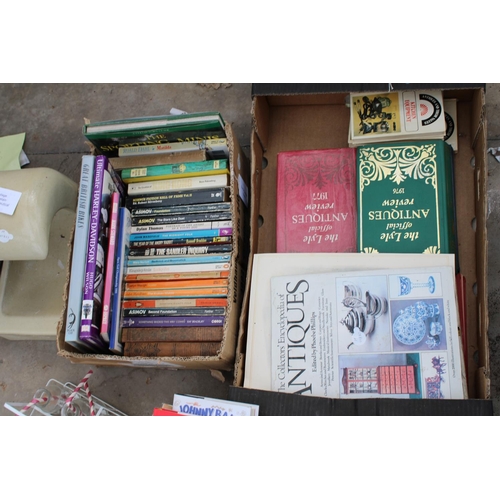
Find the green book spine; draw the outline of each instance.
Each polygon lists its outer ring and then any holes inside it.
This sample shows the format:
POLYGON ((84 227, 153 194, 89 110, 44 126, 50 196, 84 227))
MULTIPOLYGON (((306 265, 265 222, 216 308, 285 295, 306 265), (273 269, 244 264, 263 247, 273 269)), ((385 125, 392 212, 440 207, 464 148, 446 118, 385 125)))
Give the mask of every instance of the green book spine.
POLYGON ((365 253, 456 253, 456 235, 454 215, 453 173, 452 150, 443 140, 436 141, 418 141, 362 146, 357 149, 358 199, 358 251, 365 253))
POLYGON ((158 180, 189 177, 207 175, 229 173, 228 164, 227 160, 210 160, 206 161, 183 163, 123 169, 121 172, 122 180, 126 183, 139 182, 151 180, 158 180))

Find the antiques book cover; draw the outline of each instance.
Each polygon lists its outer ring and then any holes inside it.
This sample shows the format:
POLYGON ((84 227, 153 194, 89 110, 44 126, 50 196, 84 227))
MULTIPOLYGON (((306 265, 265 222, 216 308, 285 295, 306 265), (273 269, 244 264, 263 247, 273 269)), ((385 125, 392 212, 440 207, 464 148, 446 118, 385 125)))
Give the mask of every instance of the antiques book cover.
POLYGON ((337 398, 395 397, 425 399, 463 399, 466 395, 465 375, 463 369, 460 343, 453 266, 421 269, 411 268, 296 275, 271 278, 272 391, 337 398))
POLYGON ((350 148, 281 152, 277 156, 277 253, 305 252, 309 253, 324 252, 356 252, 356 165, 355 150, 350 148))
POLYGON ((358 211, 358 251, 365 253, 456 253, 456 233, 454 219, 453 168, 451 147, 443 141, 417 141, 357 147, 358 211))

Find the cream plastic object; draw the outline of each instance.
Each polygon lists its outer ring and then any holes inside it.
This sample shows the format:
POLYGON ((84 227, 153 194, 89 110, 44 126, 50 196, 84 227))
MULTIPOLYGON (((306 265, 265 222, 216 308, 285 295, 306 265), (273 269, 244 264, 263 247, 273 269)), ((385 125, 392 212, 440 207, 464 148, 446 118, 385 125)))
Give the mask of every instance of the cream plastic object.
POLYGON ((0 260, 8 261, 17 260, 44 260, 48 254, 50 228, 55 214, 61 209, 65 208, 75 211, 77 198, 77 184, 64 175, 57 171, 49 168, 28 168, 21 170, 0 172, 0 187, 5 188, 22 193, 16 209, 12 216, 0 213, 0 231, 5 230, 10 236, 0 241, 0 260))
POLYGON ((63 307, 63 294, 70 249, 69 245, 72 229, 75 222, 78 185, 59 172, 48 168, 29 168, 24 170, 0 172, 0 187, 10 189, 22 193, 13 216, 0 214, 0 231, 5 230, 11 237, 0 240, 0 260, 4 260, 0 276, 0 336, 13 340, 54 340, 56 336, 57 326, 63 307))

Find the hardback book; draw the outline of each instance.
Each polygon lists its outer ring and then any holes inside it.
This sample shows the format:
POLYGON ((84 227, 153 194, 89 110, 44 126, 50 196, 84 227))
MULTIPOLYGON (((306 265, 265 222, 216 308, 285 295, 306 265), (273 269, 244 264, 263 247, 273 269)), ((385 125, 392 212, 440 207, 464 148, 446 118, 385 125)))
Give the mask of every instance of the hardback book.
POLYGON ((196 307, 191 308, 141 308, 125 309, 123 312, 123 318, 134 317, 142 317, 165 316, 224 316, 227 308, 221 307, 216 308, 196 307))
POLYGON ((193 204, 191 205, 176 205, 161 207, 139 208, 132 209, 131 213, 133 218, 151 216, 163 216, 177 214, 205 213, 222 212, 229 212, 231 209, 231 203, 226 201, 227 202, 222 202, 193 204))
POLYGON ((454 152, 458 152, 458 133, 457 120, 458 116, 457 111, 457 99, 444 99, 444 108, 445 114, 446 130, 444 140, 452 146, 454 152))
POLYGON ((428 267, 424 269, 411 268, 305 274, 276 277, 271 278, 271 389, 274 391, 332 398, 364 398, 379 397, 431 399, 462 399, 466 397, 466 387, 458 325, 454 267, 428 267))
POLYGON ((166 152, 188 152, 200 150, 205 151, 208 157, 212 159, 223 159, 228 158, 229 154, 227 139, 210 139, 169 143, 132 147, 127 147, 119 148, 118 155, 121 157, 127 157, 141 155, 155 155, 162 154, 166 152))
POLYGON ((191 222, 168 224, 146 225, 140 225, 132 226, 132 234, 157 233, 180 231, 203 230, 210 229, 232 228, 232 221, 230 220, 219 220, 209 221, 191 222))
POLYGON ((186 394, 174 394, 173 404, 172 406, 173 410, 185 415, 200 416, 258 416, 259 410, 259 406, 254 404, 236 402, 232 401, 186 394))
POLYGON ((134 241, 130 243, 130 249, 148 248, 175 247, 205 245, 232 244, 232 236, 218 236, 214 237, 176 238, 140 241, 134 241))
POLYGON ((120 193, 114 192, 111 196, 111 202, 108 238, 106 256, 106 262, 104 268, 104 281, 102 303, 102 315, 100 333, 105 343, 109 345, 110 335, 110 323, 114 285, 115 267, 117 248, 117 242, 119 215, 121 200, 120 193))
POLYGON ((206 176, 218 174, 229 174, 229 166, 227 160, 205 160, 207 161, 159 165, 155 166, 127 168, 121 171, 121 177, 126 184, 132 183, 173 179, 206 176))
POLYGON ((179 269, 185 266, 177 266, 180 268, 175 272, 145 273, 139 274, 135 274, 131 272, 126 273, 124 277, 125 282, 152 281, 174 280, 195 279, 199 279, 206 278, 211 279, 228 277, 230 272, 229 269, 213 271, 187 271, 184 269, 179 269))
POLYGON ((406 91, 391 91, 384 93, 350 93, 350 125, 348 142, 351 147, 355 147, 359 145, 405 140, 413 140, 444 139, 446 129, 443 94, 441 90, 410 90, 406 91))
POLYGON ((352 148, 330 149, 280 152, 277 157, 277 203, 276 226, 277 230, 276 249, 277 253, 306 252, 356 252, 356 226, 357 222, 356 209, 356 153, 352 148))
POLYGON ((450 254, 413 254, 339 253, 297 253, 283 254, 270 253, 266 254, 255 254, 253 260, 249 302, 246 353, 245 360, 244 387, 262 390, 271 390, 271 321, 271 277, 301 274, 341 272, 357 270, 362 271, 369 270, 410 267, 420 269, 430 267, 449 266, 454 267, 455 263, 454 256, 450 254))
POLYGON ((197 141, 207 139, 226 138, 224 121, 219 112, 208 112, 177 115, 172 115, 148 117, 139 117, 121 120, 115 120, 85 124, 83 128, 83 135, 104 154, 111 157, 118 156, 119 147, 134 147, 174 142, 197 141))
POLYGON ((358 188, 358 251, 366 253, 457 253, 457 240, 455 218, 453 170, 453 155, 451 147, 442 141, 421 141, 361 146, 357 148, 358 188))
POLYGON ((217 237, 232 236, 232 228, 221 228, 217 229, 205 229, 185 230, 161 232, 132 233, 130 237, 130 242, 145 241, 149 241, 175 239, 179 240, 180 239, 210 238, 217 237))
POLYGON ((166 193, 172 191, 205 189, 209 188, 224 187, 228 186, 229 178, 227 174, 215 174, 209 175, 158 180, 151 180, 143 182, 137 182, 129 183, 127 192, 129 196, 134 196, 146 194, 166 193))
POLYGON ((168 207, 173 206, 201 204, 225 202, 229 201, 230 194, 228 189, 224 187, 219 187, 215 188, 178 191, 161 194, 154 194, 147 196, 142 195, 134 196, 128 196, 126 199, 126 207, 132 210, 138 208, 168 207))
POLYGON ((221 342, 124 342, 124 355, 130 357, 184 357, 207 356, 216 356, 221 348, 221 342))
POLYGON ((121 173, 122 169, 131 168, 146 167, 158 165, 177 164, 188 162, 192 162, 207 161, 207 156, 205 151, 198 150, 194 151, 180 153, 176 152, 170 153, 165 153, 153 155, 149 154, 137 156, 113 157, 108 159, 113 168, 121 173))
POLYGON ((131 261, 144 258, 154 258, 159 259, 171 255, 173 256, 178 255, 208 255, 224 253, 230 253, 232 250, 232 244, 213 244, 211 245, 181 246, 167 247, 158 247, 135 249, 131 249, 129 253, 129 258, 131 261))
POLYGON ((95 157, 91 155, 86 155, 82 157, 75 229, 74 234, 71 269, 68 297, 65 339, 66 342, 82 352, 89 352, 90 346, 79 338, 81 319, 82 302, 86 263, 86 255, 89 231, 90 211, 92 195, 95 157))
POLYGON ((142 316, 130 317, 131 316, 122 319, 122 328, 142 328, 146 327, 150 328, 189 327, 203 327, 224 326, 224 316, 165 316, 161 317, 157 316, 142 316))
POLYGON ((107 347, 100 335, 105 266, 108 237, 109 219, 112 193, 118 190, 108 171, 108 160, 104 155, 96 156, 94 180, 90 217, 85 276, 83 292, 80 335, 80 339, 103 349, 107 347))
POLYGON ((120 207, 118 219, 119 223, 116 250, 116 255, 113 288, 113 301, 111 311, 109 342, 109 349, 114 353, 119 355, 123 354, 123 346, 121 338, 121 319, 123 310, 122 305, 122 295, 124 284, 123 278, 125 269, 127 265, 127 256, 129 249, 129 243, 131 223, 131 218, 129 210, 124 207, 120 207))
POLYGON ((175 307, 179 308, 202 307, 227 307, 228 303, 227 298, 195 298, 191 299, 185 298, 175 298, 173 299, 157 299, 135 300, 124 300, 122 303, 122 309, 139 308, 162 308, 175 307))

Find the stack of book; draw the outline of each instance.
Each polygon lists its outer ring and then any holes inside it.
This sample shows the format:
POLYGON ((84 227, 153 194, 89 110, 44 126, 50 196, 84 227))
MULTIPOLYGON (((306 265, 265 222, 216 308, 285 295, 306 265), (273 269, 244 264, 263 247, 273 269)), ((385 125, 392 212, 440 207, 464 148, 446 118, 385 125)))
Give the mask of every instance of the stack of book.
POLYGON ((219 113, 198 113, 187 115, 142 118, 93 124, 84 126, 84 135, 96 149, 95 154, 83 157, 80 187, 79 210, 75 231, 65 341, 82 352, 123 354, 127 356, 215 356, 221 347, 227 308, 234 218, 231 210, 229 152, 222 118, 219 113))

